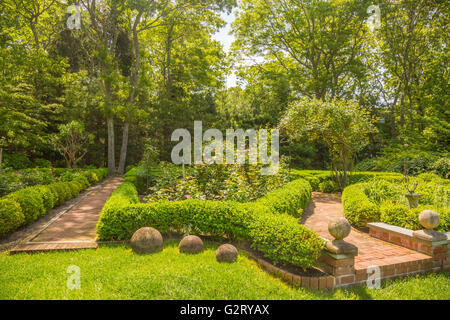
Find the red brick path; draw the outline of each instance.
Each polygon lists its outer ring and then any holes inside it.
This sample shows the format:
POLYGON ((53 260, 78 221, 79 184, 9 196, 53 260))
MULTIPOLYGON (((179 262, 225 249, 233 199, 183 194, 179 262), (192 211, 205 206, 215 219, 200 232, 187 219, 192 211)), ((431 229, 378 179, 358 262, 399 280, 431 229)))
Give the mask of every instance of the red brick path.
MULTIPOLYGON (((358 275, 358 270, 364 270, 371 266, 386 266, 403 265, 411 269, 413 265, 422 265, 431 261, 431 257, 427 255, 393 244, 371 237, 370 235, 352 228, 350 235, 344 240, 358 247, 359 252, 355 259, 355 269, 358 275)), ((343 216, 343 208, 341 203, 340 194, 330 194, 313 192, 312 199, 308 206, 305 210, 301 222, 309 228, 315 231, 323 237, 333 241, 333 237, 328 232, 328 223, 331 218, 343 216)))
POLYGON ((100 212, 106 200, 111 194, 122 182, 122 178, 109 178, 99 190, 94 191, 62 215, 28 242, 17 246, 10 251, 14 253, 25 251, 67 250, 85 248, 97 248, 97 243, 95 242, 96 236, 96 225, 98 221, 100 212))

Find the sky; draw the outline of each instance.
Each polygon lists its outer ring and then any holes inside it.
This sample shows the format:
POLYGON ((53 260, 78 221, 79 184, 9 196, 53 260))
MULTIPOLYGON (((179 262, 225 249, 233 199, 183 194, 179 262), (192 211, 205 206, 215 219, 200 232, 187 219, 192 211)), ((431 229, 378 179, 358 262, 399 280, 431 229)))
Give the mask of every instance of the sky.
MULTIPOLYGON (((227 25, 218 32, 214 34, 212 38, 218 41, 220 41, 223 46, 225 52, 229 52, 231 45, 235 38, 231 35, 229 35, 231 28, 231 24, 235 18, 234 9, 231 14, 222 13, 221 16, 222 19, 227 22, 227 25)), ((233 73, 227 77, 226 82, 226 87, 229 88, 237 85, 236 80, 236 75, 233 73)))

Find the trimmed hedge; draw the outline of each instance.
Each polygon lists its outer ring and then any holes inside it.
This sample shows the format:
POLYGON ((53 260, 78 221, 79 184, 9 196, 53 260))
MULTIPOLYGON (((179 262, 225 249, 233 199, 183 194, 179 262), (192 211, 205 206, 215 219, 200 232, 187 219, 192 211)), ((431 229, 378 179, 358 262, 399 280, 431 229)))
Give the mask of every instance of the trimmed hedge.
POLYGON ((61 204, 77 195, 83 190, 89 187, 93 183, 97 182, 107 176, 108 172, 107 169, 90 169, 81 171, 79 175, 75 174, 73 181, 52 183, 47 185, 37 185, 24 188, 9 194, 0 199, 0 236, 4 236, 8 233, 13 231, 23 225, 33 222, 54 207, 61 204))
POLYGON ((18 228, 25 223, 25 218, 23 214, 22 210, 20 206, 17 202, 12 199, 0 199, 0 236, 4 236, 6 234, 18 228))
POLYGON ((290 263, 305 268, 312 266, 320 256, 324 243, 322 239, 314 232, 299 224, 297 218, 293 217, 298 215, 299 209, 303 209, 308 203, 311 193, 311 187, 306 180, 294 181, 266 195, 257 201, 249 203, 241 203, 230 201, 205 201, 192 199, 181 201, 168 201, 164 200, 143 204, 139 203, 135 186, 130 181, 126 182, 116 189, 106 203, 101 213, 97 229, 99 240, 118 240, 129 239, 135 231, 142 227, 151 226, 162 232, 191 230, 192 234, 207 234, 211 236, 225 236, 231 239, 238 239, 250 241, 253 247, 275 262, 290 263))
POLYGON ((311 185, 305 179, 298 179, 268 193, 254 202, 267 206, 273 213, 286 213, 295 217, 300 217, 303 209, 307 206, 311 198, 312 190, 311 185))
POLYGON ((364 192, 358 184, 354 184, 356 185, 351 185, 345 188, 342 194, 342 198, 341 199, 344 210, 345 216, 351 224, 358 226, 365 226, 369 222, 378 222, 380 218, 380 212, 378 206, 368 198, 364 192))
MULTIPOLYGON (((328 192, 339 192, 339 187, 336 182, 335 182, 331 171, 325 170, 305 170, 291 169, 291 176, 295 179, 302 178, 308 181, 311 185, 313 191, 328 192)), ((349 176, 350 185, 353 184, 369 180, 373 178, 378 177, 392 181, 399 181, 403 178, 402 174, 393 172, 352 172, 349 176)))

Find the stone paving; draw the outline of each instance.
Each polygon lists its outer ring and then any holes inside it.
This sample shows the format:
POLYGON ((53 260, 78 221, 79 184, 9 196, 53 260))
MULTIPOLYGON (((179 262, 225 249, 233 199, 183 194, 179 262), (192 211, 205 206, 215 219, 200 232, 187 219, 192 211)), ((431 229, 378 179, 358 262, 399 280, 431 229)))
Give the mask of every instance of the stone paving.
MULTIPOLYGON (((430 256, 393 244, 371 237, 368 233, 362 232, 353 227, 349 236, 344 240, 358 247, 358 254, 355 258, 355 270, 365 269, 370 266, 384 266, 426 260, 430 260, 430 256)), ((302 217, 301 223, 307 227, 315 231, 326 239, 333 240, 333 238, 328 231, 328 223, 331 218, 344 216, 340 194, 330 194, 317 192, 313 192, 312 198, 302 217)))
POLYGON ((97 243, 95 242, 96 236, 96 225, 99 218, 99 214, 102 209, 105 202, 114 190, 123 182, 123 178, 115 177, 107 180, 100 189, 92 192, 67 211, 60 216, 44 229, 39 232, 30 238, 24 243, 20 244, 11 250, 12 253, 27 251, 67 250, 86 248, 97 248, 97 243))

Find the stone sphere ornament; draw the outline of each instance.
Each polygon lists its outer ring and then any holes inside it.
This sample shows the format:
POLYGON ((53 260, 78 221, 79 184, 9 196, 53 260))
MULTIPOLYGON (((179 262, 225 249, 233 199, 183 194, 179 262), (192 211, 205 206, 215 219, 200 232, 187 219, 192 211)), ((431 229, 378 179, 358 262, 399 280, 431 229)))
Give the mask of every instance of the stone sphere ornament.
POLYGON ((143 227, 135 232, 130 240, 130 244, 134 252, 138 254, 145 254, 157 252, 162 250, 163 244, 163 240, 162 236, 159 231, 151 227, 143 227))
POLYGON ((351 226, 347 219, 346 219, 342 217, 337 217, 339 218, 334 218, 329 221, 328 228, 329 233, 336 239, 334 240, 341 240, 348 236, 351 230, 351 226))
POLYGON ((216 260, 219 262, 226 262, 231 263, 237 260, 238 252, 237 248, 230 244, 224 244, 219 247, 216 251, 216 260))
POLYGON ((199 253, 203 251, 203 243, 201 239, 197 236, 193 235, 189 235, 185 237, 180 241, 179 248, 180 252, 184 253, 195 254, 199 253))
POLYGON ((424 228, 430 230, 431 230, 439 226, 440 222, 440 218, 439 214, 434 211, 430 210, 425 210, 420 213, 419 217, 419 221, 424 228))

